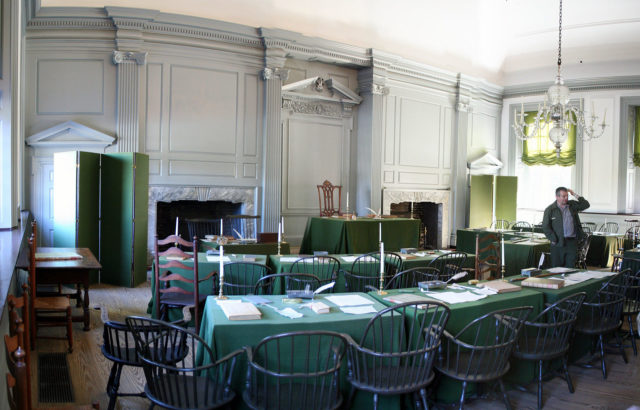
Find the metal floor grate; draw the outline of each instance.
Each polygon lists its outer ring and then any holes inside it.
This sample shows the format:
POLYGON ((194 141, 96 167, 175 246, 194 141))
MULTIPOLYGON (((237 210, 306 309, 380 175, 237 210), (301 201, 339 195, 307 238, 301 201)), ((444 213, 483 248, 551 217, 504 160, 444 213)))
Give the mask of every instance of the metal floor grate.
POLYGON ((38 355, 38 400, 42 403, 50 403, 73 402, 74 398, 69 369, 67 360, 66 353, 42 353, 38 355))

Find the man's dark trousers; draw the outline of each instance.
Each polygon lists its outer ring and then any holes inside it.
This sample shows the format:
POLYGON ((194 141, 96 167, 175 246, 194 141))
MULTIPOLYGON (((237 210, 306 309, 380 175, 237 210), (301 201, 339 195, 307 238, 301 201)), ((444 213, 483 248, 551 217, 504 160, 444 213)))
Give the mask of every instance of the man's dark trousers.
POLYGON ((550 249, 551 259, 552 266, 557 267, 561 267, 574 268, 577 255, 577 242, 576 238, 565 238, 565 245, 563 246, 551 245, 550 249))

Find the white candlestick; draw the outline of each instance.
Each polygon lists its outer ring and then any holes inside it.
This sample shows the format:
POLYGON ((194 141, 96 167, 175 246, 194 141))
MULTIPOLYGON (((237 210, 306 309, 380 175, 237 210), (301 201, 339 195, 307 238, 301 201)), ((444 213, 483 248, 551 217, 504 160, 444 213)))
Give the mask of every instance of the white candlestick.
POLYGON ((384 256, 384 243, 382 242, 380 242, 380 273, 383 274, 384 272, 384 265, 385 261, 384 256))
POLYGON ((224 254, 223 245, 220 245, 219 249, 220 265, 219 270, 220 276, 220 280, 223 281, 224 277, 224 262, 223 264, 224 254))
POLYGON ((175 236, 179 235, 178 234, 179 218, 180 217, 176 217, 175 233, 175 236))
POLYGON ((278 242, 281 242, 282 237, 282 233, 281 228, 282 230, 281 222, 279 222, 278 227, 278 242))
POLYGON ((380 222, 379 224, 379 241, 381 244, 382 240, 382 227, 380 222))

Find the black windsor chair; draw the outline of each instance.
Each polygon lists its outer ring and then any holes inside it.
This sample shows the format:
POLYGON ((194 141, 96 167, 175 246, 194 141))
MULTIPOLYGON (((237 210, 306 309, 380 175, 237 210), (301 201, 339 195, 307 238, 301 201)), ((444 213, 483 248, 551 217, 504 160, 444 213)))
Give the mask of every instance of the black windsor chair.
POLYGON ((493 311, 473 320, 454 336, 445 330, 440 355, 435 365, 437 370, 447 376, 462 382, 462 391, 458 407, 463 410, 467 383, 482 383, 497 380, 507 409, 511 409, 502 378, 510 369, 509 359, 517 339, 522 324, 533 308, 528 306, 493 311))
POLYGON ((266 337, 253 348, 247 346, 247 370, 246 389, 243 395, 244 401, 251 409, 274 409, 281 410, 292 409, 319 410, 339 408, 343 401, 340 391, 340 373, 342 361, 346 348, 346 342, 342 334, 328 331, 298 331, 266 337))
POLYGON ((395 305, 381 310, 368 323, 360 343, 355 343, 349 336, 345 336, 350 342, 348 348, 349 371, 347 375, 353 387, 346 408, 349 408, 357 390, 361 390, 373 393, 374 410, 377 408, 379 395, 402 395, 411 393, 418 408, 428 408, 426 387, 434 380, 433 366, 441 341, 441 336, 450 315, 449 309, 442 302, 409 302, 395 305))
POLYGON ((399 272, 390 279, 385 285, 384 289, 398 289, 418 287, 418 282, 437 280, 440 278, 440 273, 435 267, 416 267, 399 272))
POLYGON ((141 360, 146 380, 145 393, 152 403, 151 407, 156 405, 172 409, 212 409, 229 405, 236 396, 230 385, 237 359, 243 351, 237 350, 218 360, 208 344, 194 332, 174 324, 143 317, 127 317, 125 320, 134 337, 137 352, 141 360))
POLYGON ((254 293, 256 284, 264 277, 271 273, 271 269, 267 266, 262 264, 250 262, 233 262, 224 264, 224 272, 223 293, 228 296, 235 295, 246 295, 254 293))
POLYGON ((456 274, 461 272, 467 258, 467 254, 460 252, 451 252, 439 256, 432 260, 428 265, 428 267, 435 267, 440 273, 438 280, 447 281, 456 274))
MULTIPOLYGON (((340 263, 338 259, 328 256, 314 256, 310 257, 303 257, 294 262, 290 267, 289 272, 292 273, 308 273, 317 276, 322 286, 328 283, 337 281, 339 270, 340 272, 340 263)), ((335 286, 330 289, 332 293, 335 286)))
MULTIPOLYGON (((378 289, 380 284, 380 252, 372 252, 358 257, 353 263, 349 271, 343 270, 345 278, 346 288, 348 292, 366 292, 372 289, 378 289)), ((402 259, 398 254, 391 252, 384 252, 384 277, 385 283, 397 273, 402 270, 402 259)))
POLYGON ((567 367, 567 354, 574 324, 578 313, 586 296, 585 291, 565 297, 549 306, 532 320, 525 321, 517 342, 513 356, 519 359, 534 361, 538 361, 538 378, 537 383, 538 409, 542 409, 542 398, 543 362, 562 357, 563 372, 570 392, 575 392, 567 367))
POLYGON ((262 277, 256 284, 254 290, 254 294, 272 294, 270 295, 286 294, 286 291, 293 290, 304 290, 308 289, 313 291, 320 287, 321 283, 316 275, 304 273, 282 273, 278 274, 272 274, 262 277))

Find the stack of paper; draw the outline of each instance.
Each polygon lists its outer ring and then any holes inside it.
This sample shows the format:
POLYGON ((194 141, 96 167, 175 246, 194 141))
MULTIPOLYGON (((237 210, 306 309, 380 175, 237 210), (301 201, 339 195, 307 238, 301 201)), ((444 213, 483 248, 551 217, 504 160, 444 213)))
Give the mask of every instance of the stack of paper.
POLYGON ((528 287, 532 287, 554 289, 558 289, 564 287, 564 280, 560 279, 550 278, 543 278, 531 277, 526 279, 521 282, 522 286, 528 287))
POLYGON ((607 277, 612 276, 618 273, 619 272, 603 271, 595 271, 589 270, 585 272, 592 278, 594 278, 601 279, 607 277))
POLYGON ((509 292, 520 291, 521 287, 517 285, 507 282, 500 280, 495 280, 493 281, 485 282, 484 285, 486 287, 494 290, 498 293, 505 293, 509 292))
POLYGON ((427 303, 433 300, 424 296, 415 294, 404 293, 400 293, 395 295, 389 296, 383 299, 396 304, 412 302, 423 302, 427 303))
POLYGON ((349 314, 360 314, 377 313, 376 309, 371 305, 368 305, 364 306, 350 306, 342 307, 340 308, 342 312, 349 314))
POLYGON ((354 306, 371 305, 375 302, 360 295, 354 294, 347 294, 345 295, 338 295, 326 296, 325 299, 328 300, 336 305, 341 307, 346 306, 354 306))
POLYGON ((280 262, 295 262, 301 258, 298 257, 282 257, 278 260, 280 260, 280 262))
POLYGON ((35 259, 38 261, 66 260, 77 260, 82 259, 82 256, 74 252, 68 251, 70 252, 41 252, 43 253, 37 252, 35 255, 35 259))
POLYGON ((475 301, 488 297, 485 295, 478 295, 468 291, 462 292, 451 292, 447 291, 445 292, 434 292, 429 294, 429 296, 442 301, 446 303, 451 304, 469 302, 475 301))
MULTIPOLYGON (((218 255, 206 255, 207 261, 212 262, 220 262, 220 256, 218 255)), ((227 256, 223 256, 222 259, 223 262, 229 262, 231 261, 229 257, 227 256)))
POLYGON ((227 303, 229 302, 218 303, 225 315, 229 320, 256 320, 261 318, 261 313, 252 303, 239 302, 235 302, 227 303))
POLYGON ((311 308, 315 313, 320 314, 325 314, 330 312, 330 307, 327 305, 321 302, 313 302, 311 303, 305 304, 304 306, 311 308))

